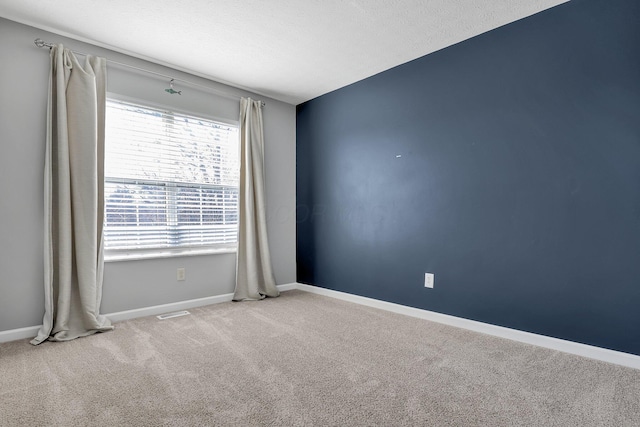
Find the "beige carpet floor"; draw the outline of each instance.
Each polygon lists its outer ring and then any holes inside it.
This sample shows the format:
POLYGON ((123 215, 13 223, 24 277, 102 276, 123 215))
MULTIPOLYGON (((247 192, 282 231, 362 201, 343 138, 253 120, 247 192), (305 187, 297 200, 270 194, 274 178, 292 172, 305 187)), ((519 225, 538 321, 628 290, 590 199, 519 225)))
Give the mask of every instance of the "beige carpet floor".
POLYGON ((5 426, 561 426, 640 426, 640 370, 626 368, 340 301, 300 291, 288 291, 279 298, 258 302, 226 303, 189 310, 193 315, 161 321, 152 316, 118 323, 114 331, 63 343, 47 342, 35 348, 23 340, 0 344, 0 425, 5 426))

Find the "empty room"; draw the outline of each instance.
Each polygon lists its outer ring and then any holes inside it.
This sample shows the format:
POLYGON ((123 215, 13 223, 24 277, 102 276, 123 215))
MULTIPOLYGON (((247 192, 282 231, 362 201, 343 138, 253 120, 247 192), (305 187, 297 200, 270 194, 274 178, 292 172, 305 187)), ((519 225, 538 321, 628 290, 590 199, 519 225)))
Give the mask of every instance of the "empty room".
POLYGON ((0 5, 0 426, 639 426, 640 418, 640 2, 633 0, 555 0, 241 1, 9 0, 0 5))

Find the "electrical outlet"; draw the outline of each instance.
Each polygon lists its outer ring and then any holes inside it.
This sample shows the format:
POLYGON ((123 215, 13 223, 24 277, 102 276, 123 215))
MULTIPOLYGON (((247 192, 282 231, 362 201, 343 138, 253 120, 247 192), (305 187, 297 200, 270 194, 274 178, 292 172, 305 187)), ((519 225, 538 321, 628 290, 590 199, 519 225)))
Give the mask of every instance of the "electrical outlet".
POLYGON ((433 273, 425 273, 425 281, 424 286, 428 288, 433 288, 434 286, 434 282, 435 278, 433 273))
POLYGON ((177 281, 185 281, 186 279, 186 269, 184 268, 178 268, 177 271, 177 281))

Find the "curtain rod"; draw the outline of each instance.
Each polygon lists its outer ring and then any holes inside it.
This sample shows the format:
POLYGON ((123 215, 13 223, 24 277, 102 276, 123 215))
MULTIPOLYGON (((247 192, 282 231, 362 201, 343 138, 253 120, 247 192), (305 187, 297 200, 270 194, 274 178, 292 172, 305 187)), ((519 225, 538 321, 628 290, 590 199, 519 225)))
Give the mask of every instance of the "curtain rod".
MULTIPOLYGON (((202 88, 217 93, 217 94, 225 97, 239 100, 241 96, 234 95, 200 84, 192 82, 161 73, 120 62, 107 59, 108 62, 121 66, 146 73, 155 75, 188 84, 188 85, 202 88)), ((52 48, 56 45, 46 42, 39 38, 35 38, 34 43, 39 48, 52 48)), ((74 50, 71 51, 78 55, 87 56, 88 54, 74 50)), ((266 106, 265 101, 261 101, 262 108, 266 106)))

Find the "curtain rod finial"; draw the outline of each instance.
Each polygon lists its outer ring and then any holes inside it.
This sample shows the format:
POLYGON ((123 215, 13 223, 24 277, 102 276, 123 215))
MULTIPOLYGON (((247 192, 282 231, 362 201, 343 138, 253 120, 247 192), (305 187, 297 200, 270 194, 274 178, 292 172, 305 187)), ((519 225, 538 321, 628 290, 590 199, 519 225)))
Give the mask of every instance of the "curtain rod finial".
POLYGON ((41 48, 46 47, 52 48, 53 46, 52 44, 44 42, 42 39, 38 38, 34 40, 34 43, 37 47, 41 48))

